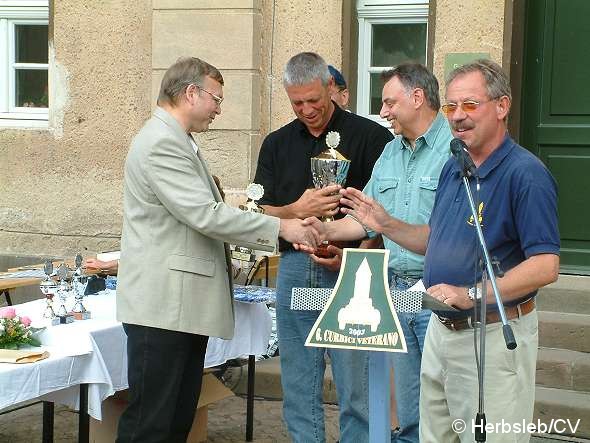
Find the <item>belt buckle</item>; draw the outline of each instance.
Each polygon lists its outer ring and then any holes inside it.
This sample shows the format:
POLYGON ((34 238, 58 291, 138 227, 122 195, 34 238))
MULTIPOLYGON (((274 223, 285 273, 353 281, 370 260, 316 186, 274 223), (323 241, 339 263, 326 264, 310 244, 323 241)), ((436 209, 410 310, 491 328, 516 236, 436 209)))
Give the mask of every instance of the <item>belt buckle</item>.
POLYGON ((456 330, 454 321, 448 318, 444 317, 437 316, 439 320, 443 325, 449 329, 454 331, 456 330))

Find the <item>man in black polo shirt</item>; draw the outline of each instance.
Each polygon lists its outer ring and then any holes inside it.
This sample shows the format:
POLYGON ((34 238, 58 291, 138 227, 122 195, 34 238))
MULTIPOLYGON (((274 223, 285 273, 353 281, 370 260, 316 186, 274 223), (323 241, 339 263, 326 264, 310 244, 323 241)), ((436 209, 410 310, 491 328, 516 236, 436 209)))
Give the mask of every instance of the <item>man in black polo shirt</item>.
MULTIPOLYGON (((351 162, 346 185, 362 188, 370 177, 374 163, 379 157, 385 144, 394 137, 387 129, 370 120, 342 110, 329 98, 333 80, 325 62, 318 54, 299 53, 288 61, 284 75, 284 85, 297 119, 268 135, 264 141, 260 152, 255 182, 264 186, 264 195, 260 202, 268 214, 283 218, 303 218, 314 216, 337 215, 339 196, 334 194, 336 186, 317 190, 313 187, 310 159, 326 150, 325 135, 331 131, 339 132, 341 140, 337 150, 351 162)), ((281 257, 277 282, 277 322, 280 348, 284 417, 294 442, 325 442, 322 397, 326 349, 305 347, 305 340, 320 312, 314 311, 294 311, 290 309, 292 287, 334 287, 338 273, 315 263, 308 254, 294 250, 291 244, 280 240, 281 257)), ((340 442, 368 442, 368 356, 366 352, 329 349, 329 353, 338 396, 340 412, 340 442)))

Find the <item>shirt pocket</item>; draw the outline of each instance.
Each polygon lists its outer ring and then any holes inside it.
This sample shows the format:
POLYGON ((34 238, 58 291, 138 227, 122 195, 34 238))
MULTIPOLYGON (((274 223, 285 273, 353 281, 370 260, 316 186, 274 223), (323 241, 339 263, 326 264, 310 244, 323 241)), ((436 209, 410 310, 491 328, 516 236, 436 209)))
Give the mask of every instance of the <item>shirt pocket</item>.
POLYGON ((429 221, 432 210, 434 204, 435 196, 439 181, 438 177, 420 177, 419 184, 419 211, 418 209, 419 218, 418 223, 426 224, 429 221))
POLYGON ((377 180, 378 202, 388 211, 386 212, 392 213, 395 205, 395 194, 397 190, 399 183, 400 179, 395 177, 391 178, 381 178, 377 180))

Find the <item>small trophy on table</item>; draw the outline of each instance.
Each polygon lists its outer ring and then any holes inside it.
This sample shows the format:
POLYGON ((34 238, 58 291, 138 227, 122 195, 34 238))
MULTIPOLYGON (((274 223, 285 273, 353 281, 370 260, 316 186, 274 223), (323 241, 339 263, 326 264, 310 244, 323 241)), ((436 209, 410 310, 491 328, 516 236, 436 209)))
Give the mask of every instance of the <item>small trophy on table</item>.
MULTIPOLYGON (((331 130, 326 136, 326 144, 329 148, 316 157, 311 158, 311 168, 313 183, 317 190, 335 184, 344 185, 351 162, 336 150, 340 142, 340 133, 331 130)), ((320 257, 329 258, 334 256, 326 250, 329 243, 326 241, 316 248, 315 255, 320 257)), ((323 222, 330 222, 335 219, 330 216, 325 216, 321 218, 323 222)))
MULTIPOLYGON (((232 250, 231 253, 232 258, 240 262, 239 268, 234 268, 234 280, 237 284, 238 280, 243 284, 247 283, 248 276, 256 261, 256 256, 254 252, 251 248, 235 245, 232 250), (242 283, 240 280, 241 279, 245 280, 242 283)), ((252 183, 247 186, 245 191, 248 198, 247 202, 243 205, 239 205, 239 209, 243 211, 259 213, 264 213, 264 209, 259 206, 256 202, 264 195, 264 189, 262 185, 254 183, 252 183)))
POLYGON ((45 279, 41 281, 39 286, 41 291, 45 297, 46 301, 46 306, 45 310, 42 317, 52 320, 56 318, 56 314, 55 313, 52 305, 54 296, 57 291, 57 285, 55 281, 50 277, 53 272, 53 264, 50 260, 46 260, 44 267, 44 271, 46 275, 45 279))
MULTIPOLYGON (((259 206, 256 202, 264 195, 264 189, 262 185, 254 183, 247 185, 246 192, 248 199, 245 205, 239 205, 239 209, 249 212, 264 213, 264 209, 259 206)), ((242 262, 249 262, 253 264, 256 260, 255 255, 252 249, 240 246, 235 246, 231 254, 233 258, 242 262)))
POLYGON ((83 260, 81 254, 77 254, 75 258, 75 263, 76 269, 72 277, 72 285, 74 292, 75 304, 72 310, 69 314, 73 316, 76 320, 86 320, 91 318, 91 313, 83 306, 83 300, 86 287, 88 283, 88 276, 84 275, 82 268, 82 264, 83 260))
POLYGON ((66 298, 70 289, 70 284, 68 283, 69 271, 65 263, 62 263, 59 267, 57 271, 57 275, 59 279, 59 284, 57 288, 57 294, 61 303, 60 307, 58 309, 57 316, 52 322, 53 325, 73 323, 74 317, 68 313, 65 307, 66 298))

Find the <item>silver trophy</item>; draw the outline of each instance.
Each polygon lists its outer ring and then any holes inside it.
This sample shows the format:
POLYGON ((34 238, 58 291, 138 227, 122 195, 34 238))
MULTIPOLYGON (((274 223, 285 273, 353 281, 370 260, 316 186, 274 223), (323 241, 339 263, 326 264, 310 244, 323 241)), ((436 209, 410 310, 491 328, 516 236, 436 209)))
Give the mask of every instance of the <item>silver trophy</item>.
POLYGON ((82 268, 82 264, 83 260, 81 255, 77 253, 75 260, 76 269, 72 277, 72 286, 74 293, 75 304, 70 314, 77 320, 86 320, 91 318, 91 313, 87 310, 83 304, 83 299, 85 294, 85 290, 88 283, 88 276, 84 275, 82 268))
MULTIPOLYGON (((251 248, 235 245, 231 252, 232 259, 238 260, 240 263, 240 267, 234 273, 234 281, 238 282, 240 274, 246 276, 246 277, 243 283, 245 283, 250 270, 256 261, 256 256, 254 252, 251 248)), ((262 185, 254 183, 250 183, 246 188, 246 194, 248 199, 245 205, 239 205, 239 209, 247 212, 264 213, 264 209, 259 206, 256 202, 264 195, 264 189, 262 185)))
MULTIPOLYGON (((343 185, 346 180, 350 165, 350 161, 337 151, 336 148, 340 142, 340 136, 338 132, 332 131, 326 135, 326 144, 329 148, 316 157, 311 158, 311 170, 313 183, 316 189, 320 189, 334 184, 343 185)), ((332 255, 327 250, 328 242, 325 242, 317 248, 315 254, 321 257, 331 257, 332 255)), ((320 218, 325 222, 330 222, 335 219, 331 216, 324 216, 320 218)))
POLYGON ((46 301, 46 306, 45 310, 43 314, 43 318, 51 319, 52 320, 56 318, 56 315, 53 308, 53 299, 57 291, 57 285, 55 281, 50 277, 53 272, 53 264, 50 260, 46 260, 44 267, 44 271, 46 275, 45 279, 41 281, 39 286, 41 291, 45 297, 46 301))
MULTIPOLYGON (((264 209, 259 206, 256 202, 264 195, 264 189, 262 185, 254 183, 250 183, 246 189, 246 194, 248 199, 245 205, 239 205, 239 209, 247 212, 264 213, 264 209)), ((254 263, 256 259, 253 250, 249 248, 240 246, 235 246, 233 249, 231 254, 234 259, 244 262, 254 263)))
POLYGON ((69 314, 65 306, 66 300, 71 287, 69 281, 71 281, 71 273, 64 262, 58 267, 57 274, 59 279, 59 283, 57 287, 57 294, 61 304, 60 305, 57 312, 57 317, 52 322, 53 325, 70 323, 74 321, 73 315, 69 314))

